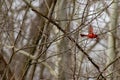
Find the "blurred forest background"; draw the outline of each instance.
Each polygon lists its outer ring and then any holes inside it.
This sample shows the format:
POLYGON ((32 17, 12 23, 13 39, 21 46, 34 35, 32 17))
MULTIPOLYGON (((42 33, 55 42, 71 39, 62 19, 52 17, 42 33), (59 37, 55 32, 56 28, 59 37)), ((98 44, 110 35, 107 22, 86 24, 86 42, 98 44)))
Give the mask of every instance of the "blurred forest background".
POLYGON ((0 0, 0 80, 120 80, 120 28, 119 24, 120 20, 119 18, 120 10, 120 0, 0 0), (93 27, 94 33, 98 35, 99 39, 94 38, 92 39, 85 37, 81 37, 80 34, 88 34, 88 30, 90 23, 93 27))

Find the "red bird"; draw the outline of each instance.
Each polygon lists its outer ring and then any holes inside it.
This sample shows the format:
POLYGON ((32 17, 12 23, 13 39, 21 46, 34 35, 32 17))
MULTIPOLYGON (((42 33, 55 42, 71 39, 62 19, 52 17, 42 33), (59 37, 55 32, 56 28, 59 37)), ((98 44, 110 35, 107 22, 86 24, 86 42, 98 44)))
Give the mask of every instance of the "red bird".
POLYGON ((93 32, 93 28, 91 24, 89 27, 89 33, 87 34, 80 34, 82 38, 83 37, 94 38, 98 38, 98 35, 93 32))

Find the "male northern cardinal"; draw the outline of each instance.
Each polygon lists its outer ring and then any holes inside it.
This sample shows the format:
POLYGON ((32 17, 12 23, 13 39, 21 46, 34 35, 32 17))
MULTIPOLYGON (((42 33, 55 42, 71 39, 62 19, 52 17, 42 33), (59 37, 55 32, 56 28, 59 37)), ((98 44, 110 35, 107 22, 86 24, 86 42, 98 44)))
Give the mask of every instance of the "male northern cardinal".
POLYGON ((93 28, 91 24, 89 27, 88 33, 89 32, 88 34, 80 34, 82 38, 83 37, 94 38, 96 38, 98 39, 98 35, 93 32, 93 28))

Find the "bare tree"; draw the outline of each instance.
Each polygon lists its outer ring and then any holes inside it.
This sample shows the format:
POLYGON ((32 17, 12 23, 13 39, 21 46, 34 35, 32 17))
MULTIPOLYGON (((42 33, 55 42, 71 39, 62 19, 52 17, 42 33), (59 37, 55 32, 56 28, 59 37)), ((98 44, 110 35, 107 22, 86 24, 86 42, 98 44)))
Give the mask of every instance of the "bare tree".
POLYGON ((110 0, 112 1, 106 0, 7 0, 1 0, 0 3, 0 51, 0 79, 3 80, 92 80, 119 80, 120 71, 119 66, 119 58, 120 60, 119 51, 119 22, 119 8, 118 10, 119 4, 119 0, 110 0), (88 37, 90 25, 93 27, 92 31, 99 37, 93 38, 88 37), (79 34, 83 34, 88 35, 83 37, 79 34))

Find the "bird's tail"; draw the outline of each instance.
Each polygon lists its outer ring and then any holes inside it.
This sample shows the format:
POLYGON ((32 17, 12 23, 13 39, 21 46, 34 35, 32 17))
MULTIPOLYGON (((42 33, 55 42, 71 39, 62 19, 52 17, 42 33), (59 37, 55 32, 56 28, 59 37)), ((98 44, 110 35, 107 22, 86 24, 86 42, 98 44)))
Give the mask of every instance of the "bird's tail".
POLYGON ((88 36, 85 34, 80 34, 81 38, 82 37, 88 36))

